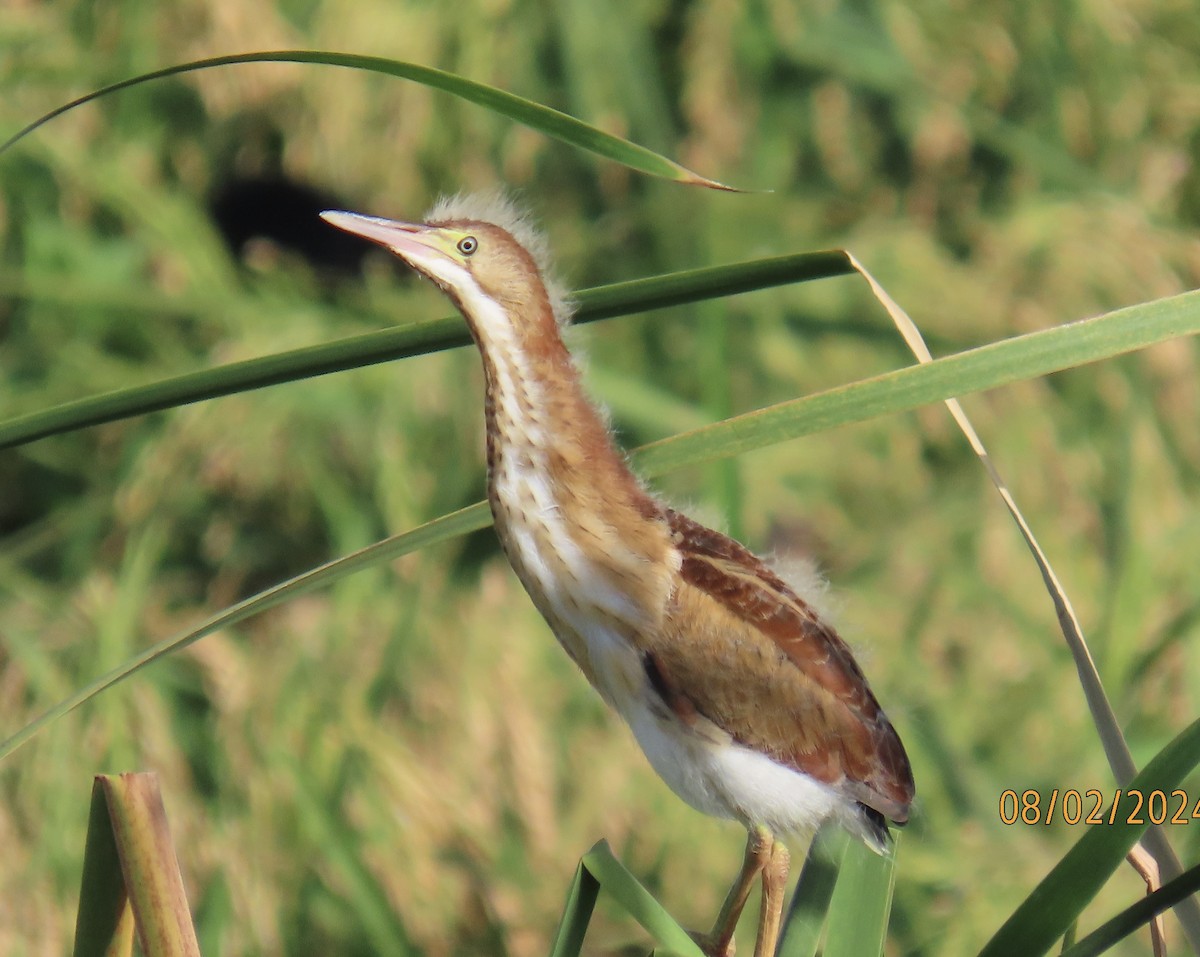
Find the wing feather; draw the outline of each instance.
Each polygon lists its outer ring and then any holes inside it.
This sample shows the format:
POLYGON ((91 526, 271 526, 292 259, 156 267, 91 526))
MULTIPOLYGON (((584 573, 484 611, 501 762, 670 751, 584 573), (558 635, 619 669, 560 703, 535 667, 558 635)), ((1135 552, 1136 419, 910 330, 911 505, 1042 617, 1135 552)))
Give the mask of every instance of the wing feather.
POLYGON ((670 707, 683 718, 690 707, 744 745, 769 753, 774 759, 835 787, 897 823, 904 823, 915 791, 911 769, 901 741, 879 705, 852 654, 837 632, 761 560, 735 541, 671 510, 666 511, 674 547, 680 552, 682 585, 677 591, 668 621, 674 622, 650 651, 662 686, 671 689, 670 707), (697 642, 709 653, 695 655, 697 642))

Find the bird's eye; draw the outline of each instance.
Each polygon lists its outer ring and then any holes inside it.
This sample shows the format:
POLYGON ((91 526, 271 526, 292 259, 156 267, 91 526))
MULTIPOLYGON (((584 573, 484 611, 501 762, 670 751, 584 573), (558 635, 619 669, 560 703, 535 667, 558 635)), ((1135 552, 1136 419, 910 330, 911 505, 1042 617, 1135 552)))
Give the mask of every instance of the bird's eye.
POLYGON ((463 255, 470 256, 478 249, 478 242, 476 238, 472 236, 466 236, 457 243, 457 248, 463 255))

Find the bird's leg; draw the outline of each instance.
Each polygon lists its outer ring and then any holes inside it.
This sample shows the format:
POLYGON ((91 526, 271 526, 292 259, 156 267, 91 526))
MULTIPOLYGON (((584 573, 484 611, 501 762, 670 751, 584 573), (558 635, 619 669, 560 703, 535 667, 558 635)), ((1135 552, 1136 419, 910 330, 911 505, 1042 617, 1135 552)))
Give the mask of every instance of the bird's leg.
POLYGON ((709 934, 696 934, 695 938, 705 952, 712 957, 730 957, 735 927, 741 915, 755 879, 769 863, 774 842, 772 835, 765 827, 758 825, 749 830, 742 868, 729 891, 712 930, 709 934))
POLYGON ((771 845, 769 859, 762 868, 763 894, 755 952, 755 957, 774 957, 778 944, 786 885, 790 867, 790 854, 780 842, 775 842, 771 845))

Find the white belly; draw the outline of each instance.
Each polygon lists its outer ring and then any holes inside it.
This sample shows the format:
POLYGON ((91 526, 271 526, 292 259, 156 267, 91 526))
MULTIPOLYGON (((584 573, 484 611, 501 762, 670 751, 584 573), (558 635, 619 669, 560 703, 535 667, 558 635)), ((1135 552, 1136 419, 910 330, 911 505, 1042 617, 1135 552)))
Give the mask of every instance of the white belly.
MULTIPOLYGON (((649 706, 649 699, 644 695, 623 715, 654 769, 680 798, 697 810, 715 817, 736 819, 747 825, 763 824, 776 833, 802 832, 812 834, 829 818, 845 808, 845 801, 834 789, 729 739, 712 739, 688 727, 672 715, 668 717, 649 706)), ((653 694, 647 683, 646 694, 653 694)))

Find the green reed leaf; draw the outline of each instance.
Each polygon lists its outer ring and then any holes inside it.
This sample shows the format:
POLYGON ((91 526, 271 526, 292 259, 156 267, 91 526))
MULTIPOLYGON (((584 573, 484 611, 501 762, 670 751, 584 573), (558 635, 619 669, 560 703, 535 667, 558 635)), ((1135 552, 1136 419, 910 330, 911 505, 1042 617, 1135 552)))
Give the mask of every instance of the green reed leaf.
POLYGON ((358 69, 409 80, 447 93, 485 108, 568 144, 622 164, 640 172, 686 184, 727 191, 739 190, 698 174, 651 150, 607 133, 572 116, 504 91, 449 72, 393 59, 328 51, 289 50, 255 52, 218 56, 170 66, 114 83, 80 97, 49 112, 14 134, 0 146, 0 155, 26 136, 55 118, 89 102, 125 89, 167 77, 214 68, 253 63, 280 62, 316 64, 358 69))

